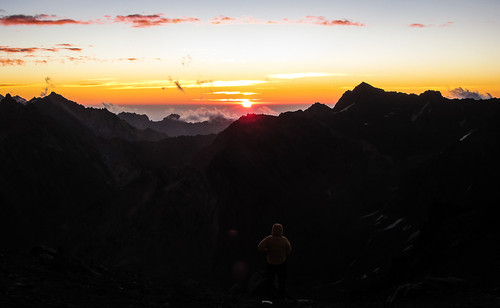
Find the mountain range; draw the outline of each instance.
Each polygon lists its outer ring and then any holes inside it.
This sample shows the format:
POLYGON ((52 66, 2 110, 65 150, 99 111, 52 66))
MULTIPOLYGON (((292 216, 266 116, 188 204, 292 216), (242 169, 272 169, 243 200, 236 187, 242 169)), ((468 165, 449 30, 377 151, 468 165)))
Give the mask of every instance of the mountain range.
POLYGON ((122 112, 118 114, 119 118, 126 121, 131 125, 139 129, 145 129, 149 128, 166 134, 171 137, 215 134, 220 132, 229 126, 234 120, 225 118, 221 116, 212 118, 202 122, 191 123, 180 120, 180 116, 177 114, 172 114, 159 121, 151 121, 146 115, 126 112, 122 112))
MULTIPOLYGON (((253 294, 259 294, 263 256, 255 251, 258 241, 268 234, 273 223, 281 222, 294 250, 289 260, 290 291, 297 295, 336 301, 346 298, 382 297, 391 301, 396 298, 439 293, 444 288, 457 293, 478 289, 492 296, 500 284, 500 226, 498 184, 500 144, 500 100, 446 99, 437 91, 427 91, 419 95, 390 92, 362 83, 343 95, 333 108, 317 103, 305 110, 283 113, 278 116, 247 114, 217 134, 170 137, 144 124, 150 119, 130 114, 115 115, 105 110, 86 108, 55 94, 21 104, 8 95, 0 102, 0 183, 2 251, 23 253, 41 244, 86 261, 172 279, 190 278, 228 288, 235 285, 253 294), (132 126, 121 119, 138 122, 132 126)), ((174 116, 163 120, 164 124, 177 121, 174 116)))

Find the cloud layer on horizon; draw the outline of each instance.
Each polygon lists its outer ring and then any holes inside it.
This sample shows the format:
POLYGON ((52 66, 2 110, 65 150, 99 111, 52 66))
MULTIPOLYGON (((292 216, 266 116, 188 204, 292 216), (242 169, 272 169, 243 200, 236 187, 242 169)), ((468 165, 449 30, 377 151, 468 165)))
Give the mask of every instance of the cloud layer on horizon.
POLYGON ((464 99, 473 99, 477 100, 490 99, 494 97, 489 93, 483 94, 482 94, 477 91, 471 91, 468 89, 463 89, 462 87, 458 87, 449 91, 453 98, 464 99))

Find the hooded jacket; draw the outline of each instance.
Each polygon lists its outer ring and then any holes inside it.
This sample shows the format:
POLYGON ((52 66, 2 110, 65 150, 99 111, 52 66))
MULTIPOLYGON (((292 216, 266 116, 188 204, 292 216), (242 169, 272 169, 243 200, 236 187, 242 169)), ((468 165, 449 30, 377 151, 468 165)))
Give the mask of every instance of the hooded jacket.
POLYGON ((287 255, 291 253, 292 248, 290 243, 287 238, 283 236, 283 226, 280 224, 274 224, 272 228, 271 234, 262 240, 258 245, 258 250, 267 253, 267 262, 271 264, 280 264, 287 260, 286 259, 287 255))

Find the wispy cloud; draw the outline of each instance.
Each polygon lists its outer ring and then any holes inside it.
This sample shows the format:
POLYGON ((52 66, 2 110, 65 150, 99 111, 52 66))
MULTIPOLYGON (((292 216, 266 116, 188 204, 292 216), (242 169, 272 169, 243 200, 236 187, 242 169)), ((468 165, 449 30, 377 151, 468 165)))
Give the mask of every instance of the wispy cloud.
POLYGON ((362 27, 366 25, 360 22, 356 22, 346 19, 328 19, 323 16, 306 16, 303 18, 296 20, 285 18, 278 20, 261 20, 257 18, 249 16, 243 17, 231 17, 222 15, 212 18, 207 22, 210 24, 217 25, 240 24, 308 24, 324 26, 355 26, 362 27))
POLYGON ((295 79, 299 78, 320 77, 341 76, 346 76, 345 74, 333 73, 313 72, 307 72, 305 73, 299 73, 279 74, 269 75, 268 77, 272 78, 283 79, 295 79))
POLYGON ((141 60, 139 58, 131 57, 129 58, 120 58, 117 60, 124 61, 128 61, 133 62, 141 60))
POLYGON ((221 15, 209 19, 208 23, 213 25, 236 24, 256 24, 265 23, 265 21, 260 21, 259 19, 252 17, 232 17, 221 15))
MULTIPOLYGON (((116 90, 135 89, 176 89, 180 90, 181 87, 184 91, 189 88, 206 88, 248 86, 267 83, 269 81, 257 80, 242 80, 224 81, 202 80, 175 80, 171 78, 167 80, 145 80, 134 82, 128 82, 112 80, 88 80, 73 84, 59 85, 62 87, 109 87, 116 90)), ((242 95, 251 95, 252 92, 237 92, 242 95)))
POLYGON ((31 54, 37 52, 43 51, 54 52, 59 52, 60 50, 81 51, 82 51, 82 48, 76 47, 53 47, 49 48, 37 47, 18 47, 0 46, 0 52, 13 53, 27 53, 31 54))
POLYGON ((488 99, 492 98, 492 95, 490 93, 482 94, 477 91, 471 91, 468 89, 463 89, 462 87, 458 87, 449 91, 451 95, 453 98, 464 99, 473 99, 477 100, 488 99))
POLYGON ((39 25, 43 26, 52 25, 80 24, 89 24, 93 22, 89 21, 81 21, 72 19, 64 18, 59 18, 54 15, 41 14, 37 15, 24 15, 20 14, 18 15, 14 15, 4 16, 0 17, 0 25, 8 26, 21 25, 39 25))
POLYGON ((215 87, 225 87, 244 86, 250 86, 260 84, 268 83, 268 81, 258 80, 234 80, 232 81, 214 81, 206 83, 201 84, 202 86, 215 87))
POLYGON ((347 19, 339 19, 329 20, 322 16, 306 16, 305 19, 299 20, 294 23, 298 23, 311 24, 317 25, 326 26, 354 26, 363 27, 366 25, 360 22, 354 22, 347 19))
POLYGON ((453 25, 455 23, 452 21, 450 21, 443 24, 438 25, 432 24, 431 24, 413 23, 409 25, 409 27, 416 28, 422 28, 439 27, 448 27, 453 25))
POLYGON ((222 95, 246 95, 244 96, 252 95, 256 95, 259 93, 249 92, 231 91, 221 91, 217 92, 213 92, 207 93, 205 94, 222 95))
POLYGON ((25 63, 25 61, 21 59, 1 59, 0 57, 0 65, 3 66, 17 66, 24 65, 25 63))
POLYGON ((119 23, 123 23, 130 24, 134 27, 139 28, 158 26, 167 24, 190 23, 196 23, 201 21, 198 18, 192 17, 170 18, 164 17, 160 14, 145 15, 139 14, 133 14, 131 15, 127 15, 125 16, 119 15, 115 17, 114 22, 119 23))

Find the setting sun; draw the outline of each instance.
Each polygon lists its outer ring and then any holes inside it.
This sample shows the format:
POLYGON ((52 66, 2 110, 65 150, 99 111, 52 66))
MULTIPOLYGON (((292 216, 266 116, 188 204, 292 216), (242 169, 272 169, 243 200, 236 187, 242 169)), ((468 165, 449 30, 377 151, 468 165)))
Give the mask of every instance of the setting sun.
POLYGON ((246 100, 242 101, 242 106, 246 108, 250 108, 252 106, 252 102, 249 100, 246 100))

